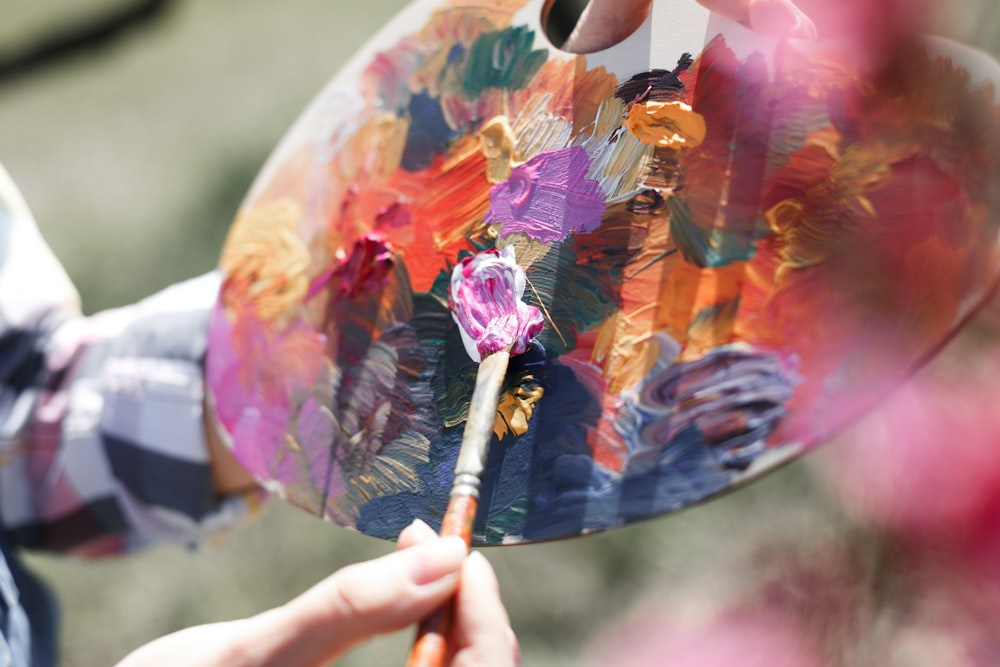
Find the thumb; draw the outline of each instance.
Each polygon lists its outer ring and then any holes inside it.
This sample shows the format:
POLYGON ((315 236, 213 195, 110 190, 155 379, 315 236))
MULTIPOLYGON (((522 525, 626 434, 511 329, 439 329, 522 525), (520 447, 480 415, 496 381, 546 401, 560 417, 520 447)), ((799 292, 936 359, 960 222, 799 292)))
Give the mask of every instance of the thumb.
POLYGON ((402 629, 422 619, 455 594, 467 548, 461 538, 447 537, 428 541, 376 559, 343 568, 284 606, 257 617, 268 634, 275 638, 274 665, 325 665, 354 646, 377 635, 402 629))
POLYGON ((575 53, 591 53, 611 47, 626 38, 640 26, 647 16, 652 0, 590 0, 570 36, 562 47, 564 51, 575 53))

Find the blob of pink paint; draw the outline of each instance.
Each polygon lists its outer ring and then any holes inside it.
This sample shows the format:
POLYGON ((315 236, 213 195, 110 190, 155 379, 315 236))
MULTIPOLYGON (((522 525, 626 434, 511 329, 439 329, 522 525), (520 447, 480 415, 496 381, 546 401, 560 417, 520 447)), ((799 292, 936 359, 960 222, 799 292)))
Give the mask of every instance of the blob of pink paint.
POLYGON ((515 262, 514 248, 508 247, 501 251, 493 249, 465 258, 452 272, 449 304, 453 317, 458 325, 466 351, 473 360, 480 362, 483 357, 510 347, 513 355, 524 353, 533 338, 542 330, 544 322, 540 309, 522 302, 526 281, 525 271, 515 262))

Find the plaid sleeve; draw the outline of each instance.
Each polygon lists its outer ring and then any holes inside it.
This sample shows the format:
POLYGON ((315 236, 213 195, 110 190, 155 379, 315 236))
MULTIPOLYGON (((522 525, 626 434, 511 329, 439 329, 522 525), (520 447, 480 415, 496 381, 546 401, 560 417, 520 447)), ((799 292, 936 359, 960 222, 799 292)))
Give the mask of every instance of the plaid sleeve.
POLYGON ((76 292, 42 238, 14 186, 0 166, 0 526, 22 546, 94 555, 122 552, 155 541, 193 543, 233 524, 246 512, 244 498, 220 498, 214 492, 203 427, 203 394, 202 364, 207 341, 208 318, 219 288, 217 275, 211 274, 170 288, 135 305, 86 317, 81 316, 76 292))

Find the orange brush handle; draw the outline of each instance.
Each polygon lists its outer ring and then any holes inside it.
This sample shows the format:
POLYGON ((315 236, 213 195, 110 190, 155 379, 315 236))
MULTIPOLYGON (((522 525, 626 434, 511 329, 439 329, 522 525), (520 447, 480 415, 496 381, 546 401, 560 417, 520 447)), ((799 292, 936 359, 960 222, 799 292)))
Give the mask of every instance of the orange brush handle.
MULTIPOLYGON (((418 628, 417 635, 407 663, 407 667, 444 667, 449 650, 448 641, 453 621, 454 611, 454 601, 449 601, 421 622, 418 628)), ((441 536, 459 536, 464 540, 467 546, 471 544, 471 535, 479 500, 474 495, 453 495, 449 502, 440 531, 441 536)))

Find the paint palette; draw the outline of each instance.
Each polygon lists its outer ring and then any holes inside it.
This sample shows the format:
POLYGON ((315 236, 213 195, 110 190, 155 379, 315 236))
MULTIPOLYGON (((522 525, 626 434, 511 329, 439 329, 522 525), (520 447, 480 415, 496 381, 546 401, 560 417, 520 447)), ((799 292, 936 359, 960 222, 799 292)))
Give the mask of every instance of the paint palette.
POLYGON ((560 52, 544 37, 542 0, 419 0, 397 17, 318 96, 273 155, 253 186, 232 228, 221 259, 224 284, 212 324, 207 370, 209 396, 237 457, 265 487, 331 522, 389 539, 417 516, 436 527, 444 511, 476 372, 447 307, 448 275, 464 256, 490 248, 512 248, 527 277, 526 301, 542 310, 546 325, 534 345, 511 361, 497 414, 474 538, 480 544, 519 543, 578 535, 681 509, 741 485, 813 447, 875 404, 944 343, 983 300, 998 276, 999 68, 988 57, 944 41, 928 40, 878 68, 831 44, 769 40, 711 14, 692 1, 656 2, 648 20, 619 46, 586 57, 560 52))

